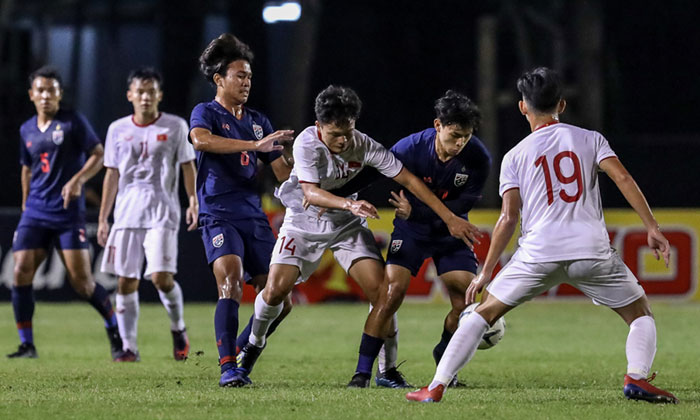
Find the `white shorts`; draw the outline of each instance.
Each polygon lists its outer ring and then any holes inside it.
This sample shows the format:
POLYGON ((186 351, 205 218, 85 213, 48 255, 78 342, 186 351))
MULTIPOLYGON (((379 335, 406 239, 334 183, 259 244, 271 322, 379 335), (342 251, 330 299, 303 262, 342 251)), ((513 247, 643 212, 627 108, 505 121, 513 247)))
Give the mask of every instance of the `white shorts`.
POLYGON ((300 276, 296 283, 305 282, 319 266, 323 253, 326 249, 330 249, 339 265, 347 272, 354 261, 364 258, 371 258, 384 262, 375 241, 374 236, 367 226, 365 219, 353 217, 341 224, 300 215, 296 215, 291 219, 286 218, 279 231, 278 238, 272 253, 270 264, 285 264, 297 266, 300 271, 300 276))
POLYGON ((148 229, 132 228, 124 229, 115 229, 110 232, 105 249, 101 268, 103 272, 129 278, 141 278, 142 269, 145 257, 147 263, 144 277, 149 280, 154 272, 167 272, 175 274, 177 270, 177 249, 178 230, 163 228, 148 229))
POLYGON ((596 304, 600 304, 612 308, 624 307, 645 295, 645 292, 634 275, 624 263, 615 251, 610 259, 604 260, 594 260, 588 259, 557 262, 533 263, 511 260, 497 275, 487 289, 491 294, 506 305, 515 306, 529 300, 562 283, 567 283, 580 290, 596 304))

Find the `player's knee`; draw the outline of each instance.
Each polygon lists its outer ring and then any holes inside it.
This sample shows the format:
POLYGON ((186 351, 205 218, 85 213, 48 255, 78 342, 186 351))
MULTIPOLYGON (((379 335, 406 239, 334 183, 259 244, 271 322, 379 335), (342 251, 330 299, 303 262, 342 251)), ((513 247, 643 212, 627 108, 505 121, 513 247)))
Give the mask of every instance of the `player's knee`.
POLYGON ((240 302, 242 295, 242 288, 240 279, 234 278, 233 276, 229 277, 228 276, 221 280, 217 279, 219 295, 219 299, 232 299, 240 302))
POLYGON ((162 292, 167 293, 173 289, 174 285, 174 281, 172 273, 162 272, 157 273, 153 273, 151 279, 155 287, 162 292))
POLYGON ((87 299, 91 297, 94 291, 95 284, 90 277, 86 276, 82 276, 82 277, 74 279, 72 286, 76 293, 83 298, 87 299))
POLYGON ((123 295, 130 294, 134 292, 138 289, 138 279, 134 278, 129 278, 121 277, 118 279, 117 292, 123 295))
POLYGON ((33 278, 36 268, 32 265, 25 261, 20 260, 15 263, 13 273, 15 286, 22 286, 27 285, 32 283, 33 278))
MULTIPOLYGON (((286 290, 283 284, 274 284, 270 282, 263 291, 263 299, 267 304, 272 306, 276 306, 284 302, 286 297, 291 290, 286 290)), ((291 304, 289 309, 291 311, 291 304)))

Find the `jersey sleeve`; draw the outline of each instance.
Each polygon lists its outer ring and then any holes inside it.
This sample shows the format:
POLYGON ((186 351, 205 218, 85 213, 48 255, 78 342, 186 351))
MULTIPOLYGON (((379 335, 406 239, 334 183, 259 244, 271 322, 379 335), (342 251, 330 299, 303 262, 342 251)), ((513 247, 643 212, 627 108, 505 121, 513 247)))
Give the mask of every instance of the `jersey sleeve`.
POLYGON ((320 178, 316 167, 319 157, 319 153, 318 149, 308 142, 303 139, 304 133, 302 133, 295 141, 293 148, 294 168, 297 177, 300 182, 315 183, 320 183, 320 178))
POLYGON ((114 123, 109 126, 106 137, 105 141, 104 160, 104 166, 108 168, 118 168, 119 163, 117 157, 116 145, 115 132, 115 128, 114 123))
POLYGON ((189 129, 186 122, 184 120, 180 120, 179 128, 178 132, 177 139, 178 144, 176 157, 177 157, 177 163, 181 164, 187 162, 191 161, 195 159, 195 153, 192 144, 188 141, 188 137, 189 129))
MULTIPOLYGON (((266 164, 269 164, 281 156, 283 154, 279 151, 275 150, 275 151, 264 153, 258 153, 258 158, 266 164)), ((262 124, 263 132, 263 138, 274 132, 274 130, 268 118, 263 118, 262 124)))
POLYGON ((596 163, 599 164, 604 160, 611 157, 617 157, 615 153, 610 146, 606 138, 600 133, 596 133, 596 163))
POLYGON ((369 166, 376 168, 381 174, 389 178, 395 178, 403 168, 401 161, 397 159, 395 155, 373 139, 366 135, 358 132, 356 135, 363 136, 362 140, 366 145, 365 163, 369 166))
POLYGON ((412 172, 414 172, 415 165, 413 164, 413 160, 417 154, 415 152, 415 144, 412 142, 410 137, 405 137, 399 141, 391 147, 390 151, 406 168, 412 172))
POLYGON ((213 127, 212 119, 210 114, 207 110, 206 103, 199 103, 193 110, 190 117, 190 130, 197 128, 203 128, 212 131, 213 127))
POLYGON ((20 140, 19 157, 19 161, 21 166, 26 166, 31 167, 32 159, 25 142, 24 137, 22 134, 22 130, 20 128, 20 140))
POLYGON ((520 188, 519 182, 511 154, 506 154, 502 162, 501 170, 499 180, 499 195, 502 197, 505 192, 511 189, 520 188))
POLYGON ((97 145, 101 144, 101 141, 86 118, 80 113, 76 112, 74 122, 75 126, 73 127, 80 149, 86 153, 90 153, 97 145))

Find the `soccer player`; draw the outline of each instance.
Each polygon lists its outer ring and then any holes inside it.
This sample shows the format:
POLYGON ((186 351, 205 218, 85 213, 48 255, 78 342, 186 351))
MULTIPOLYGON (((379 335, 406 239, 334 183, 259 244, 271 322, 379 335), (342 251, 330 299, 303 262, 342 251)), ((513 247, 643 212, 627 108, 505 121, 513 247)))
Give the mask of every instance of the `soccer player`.
POLYGON ((158 111, 163 96, 162 79, 159 73, 150 67, 131 71, 127 81, 127 100, 133 105, 134 113, 113 122, 109 127, 105 144, 104 162, 106 167, 98 227, 98 242, 106 248, 102 263, 102 271, 119 276, 116 300, 116 310, 124 352, 116 361, 139 361, 140 357, 137 344, 137 332, 139 313, 138 287, 145 257, 146 263, 145 278, 152 281, 170 319, 170 328, 173 339, 173 353, 175 360, 186 360, 190 348, 183 316, 183 297, 181 287, 173 277, 177 270, 177 241, 180 222, 180 205, 178 195, 178 175, 181 167, 188 199, 186 217, 189 231, 197 227, 198 202, 195 192, 196 169, 194 165, 195 153, 189 141, 187 123, 180 117, 158 111), (110 230, 108 218, 115 203, 114 224, 110 230))
MULTIPOLYGON (((447 289, 452 308, 445 318, 441 339, 432 352, 437 364, 458 325, 459 316, 466 307, 464 297, 467 287, 475 276, 477 263, 473 250, 458 239, 450 236, 446 225, 432 210, 413 195, 402 190, 397 195, 394 191, 389 201, 397 210, 388 254, 385 273, 389 291, 372 309, 366 323, 364 333, 373 337, 385 337, 385 343, 396 338, 397 330, 384 331, 384 326, 389 324, 404 298, 412 275, 416 276, 425 259, 433 257, 437 272, 447 289)), ((491 157, 484 145, 473 133, 478 127, 481 117, 478 108, 469 98, 451 89, 435 102, 436 117, 432 127, 399 140, 390 150, 410 172, 421 178, 434 194, 454 213, 467 220, 469 211, 480 196, 491 165, 491 157)), ((395 368, 396 356, 387 352, 379 357, 379 368, 375 381, 377 385, 394 388, 408 386, 395 368)), ((369 381, 369 371, 356 371, 357 380, 369 381)), ((368 356, 361 353, 360 359, 368 356)), ((373 360, 367 365, 372 366, 373 360)))
POLYGON ((499 194, 503 197, 502 211, 494 230, 491 244, 483 269, 467 289, 466 298, 468 304, 474 302, 478 292, 487 285, 489 294, 457 330, 444 353, 431 384, 406 396, 409 400, 436 402, 441 400, 445 386, 474 354, 484 332, 499 318, 518 305, 561 283, 568 283, 578 288, 595 302, 609 307, 619 314, 630 327, 626 345, 627 367, 623 390, 627 398, 653 402, 678 403, 677 397, 668 392, 652 386, 647 378, 656 350, 656 327, 649 303, 641 286, 611 246, 604 222, 598 184, 598 171, 602 170, 610 176, 647 228, 648 244, 657 258, 662 257, 667 266, 670 250, 668 241, 662 234, 642 192, 600 133, 558 122, 566 106, 559 77, 555 71, 541 67, 522 75, 516 84, 522 97, 518 107, 529 123, 532 133, 505 155, 501 167, 499 194), (520 213, 522 235, 518 249, 510 261, 491 282, 492 273, 501 254, 517 226, 520 213))
POLYGON ((20 155, 22 190, 22 215, 13 239, 14 275, 12 291, 12 302, 21 344, 17 351, 7 356, 13 358, 19 357, 36 358, 37 354, 33 339, 32 319, 35 305, 32 285, 34 274, 52 246, 56 247, 68 273, 70 284, 77 293, 91 304, 104 319, 113 359, 119 357, 122 347, 115 315, 106 290, 93 280, 85 228, 85 208, 83 185, 102 168, 103 148, 99 139, 84 116, 77 112, 62 109, 60 105, 63 93, 61 76, 52 67, 42 67, 29 76, 29 97, 38 112, 20 127, 20 155))
MULTIPOLYGON (((446 224, 451 235, 470 243, 476 233, 475 227, 449 210, 419 179, 412 174, 386 148, 354 128, 361 109, 361 101, 354 91, 346 87, 330 86, 319 93, 315 101, 316 122, 297 136, 293 148, 295 165, 290 177, 278 190, 278 196, 287 209, 272 256, 269 283, 255 299, 255 316, 249 342, 259 353, 265 345, 265 336, 269 325, 276 319, 283 307, 282 302, 296 283, 305 281, 319 265, 323 252, 329 248, 341 266, 361 287, 372 304, 377 304, 384 287, 384 274, 383 259, 365 220, 368 216, 376 219, 378 213, 373 205, 354 196, 346 198, 332 194, 328 190, 344 185, 366 166, 374 167, 382 174, 399 182, 437 213, 446 224)), ((382 338, 363 335, 359 353, 373 353, 372 363, 384 342, 382 338)), ((369 380, 359 383, 352 381, 348 386, 367 387, 369 380)))
MULTIPOLYGON (((275 239, 267 218, 262 210, 255 180, 259 160, 270 165, 278 180, 287 179, 293 162, 281 153, 283 146, 276 143, 293 140, 293 130, 274 131, 267 116, 246 106, 251 87, 253 53, 247 45, 231 34, 222 34, 208 45, 199 58, 200 69, 209 81, 216 86, 216 95, 213 101, 199 104, 193 109, 190 121, 190 137, 196 151, 198 172, 197 193, 200 205, 199 225, 208 261, 216 279, 219 297, 215 313, 215 331, 221 369, 220 386, 243 386, 251 383, 246 371, 236 367, 236 336, 238 329, 238 312, 245 272, 253 285, 259 290, 263 288, 267 279, 270 258, 275 239)), ((244 330, 241 340, 244 344, 249 327, 244 330)), ((285 314, 291 309, 291 302, 288 298, 285 314)))

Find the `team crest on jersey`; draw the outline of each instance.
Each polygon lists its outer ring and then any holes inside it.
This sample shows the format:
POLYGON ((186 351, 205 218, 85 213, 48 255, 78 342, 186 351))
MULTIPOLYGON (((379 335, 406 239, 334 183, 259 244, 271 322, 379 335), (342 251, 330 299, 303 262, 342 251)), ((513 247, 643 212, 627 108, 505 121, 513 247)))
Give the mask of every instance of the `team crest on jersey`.
POLYGON ((463 186, 467 181, 469 176, 470 175, 466 174, 456 173, 454 181, 454 185, 457 187, 463 186))
POLYGON ((64 140, 64 134, 63 130, 57 129, 56 130, 52 132, 52 140, 54 144, 58 146, 62 144, 64 140))
POLYGON ((212 238, 212 244, 215 248, 219 248, 223 245, 224 241, 224 238, 223 233, 220 233, 212 238))
POLYGON ((254 123, 252 125, 253 130, 255 135, 258 140, 262 139, 264 134, 263 132, 263 128, 261 126, 254 123))
POLYGON ((391 243, 390 248, 390 252, 392 253, 396 253, 401 248, 403 240, 393 240, 391 243))

